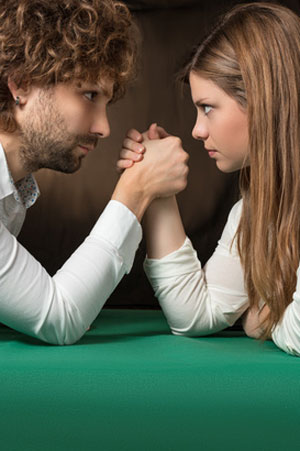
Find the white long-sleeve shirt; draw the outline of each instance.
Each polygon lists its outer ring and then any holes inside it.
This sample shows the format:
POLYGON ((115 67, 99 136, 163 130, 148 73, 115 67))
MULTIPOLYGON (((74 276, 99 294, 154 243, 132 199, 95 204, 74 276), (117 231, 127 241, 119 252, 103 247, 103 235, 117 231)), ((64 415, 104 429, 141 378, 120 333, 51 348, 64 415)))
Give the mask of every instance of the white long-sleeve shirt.
POLYGON ((72 344, 84 334, 103 306, 105 302, 122 278, 131 269, 136 251, 142 236, 141 226, 133 213, 124 205, 116 201, 110 201, 89 235, 58 272, 52 278, 41 265, 16 239, 24 221, 26 209, 34 203, 40 193, 33 176, 27 177, 15 185, 10 175, 3 149, 0 144, 0 322, 25 333, 54 344, 72 344))
MULTIPOLYGON (((200 336, 214 333, 234 324, 250 305, 244 283, 244 277, 242 265, 238 254, 236 241, 234 237, 241 217, 242 201, 239 201, 232 209, 217 248, 203 269, 188 237, 180 249, 160 259, 145 259, 144 269, 162 308, 173 333, 180 335, 200 336)), ((278 347, 288 353, 300 356, 300 268, 297 270, 297 286, 291 303, 286 309, 281 321, 272 332, 272 339, 278 347)))

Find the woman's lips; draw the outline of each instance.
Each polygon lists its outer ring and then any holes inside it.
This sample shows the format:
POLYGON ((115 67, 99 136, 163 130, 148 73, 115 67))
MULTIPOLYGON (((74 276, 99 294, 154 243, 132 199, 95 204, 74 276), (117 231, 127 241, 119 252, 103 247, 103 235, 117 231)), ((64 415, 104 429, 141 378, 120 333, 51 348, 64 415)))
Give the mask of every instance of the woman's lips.
POLYGON ((216 150, 214 150, 210 149, 212 150, 208 150, 208 154, 211 158, 212 157, 216 154, 216 150))

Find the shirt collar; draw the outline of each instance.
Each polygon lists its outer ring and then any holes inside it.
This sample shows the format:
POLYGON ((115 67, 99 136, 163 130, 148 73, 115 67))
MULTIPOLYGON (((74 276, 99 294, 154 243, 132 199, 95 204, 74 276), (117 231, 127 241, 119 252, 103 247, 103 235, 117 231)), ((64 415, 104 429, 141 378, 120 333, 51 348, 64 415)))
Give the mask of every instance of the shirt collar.
POLYGON ((39 196, 40 192, 37 184, 35 178, 31 174, 25 177, 19 181, 15 184, 13 180, 10 172, 8 166, 7 161, 3 147, 0 142, 0 199, 3 199, 9 195, 13 194, 16 201, 22 204, 27 208, 31 207, 35 202, 39 196))
POLYGON ((3 147, 2 146, 0 142, 0 199, 2 199, 8 196, 13 193, 14 189, 14 185, 11 181, 11 176, 8 167, 6 158, 3 147))

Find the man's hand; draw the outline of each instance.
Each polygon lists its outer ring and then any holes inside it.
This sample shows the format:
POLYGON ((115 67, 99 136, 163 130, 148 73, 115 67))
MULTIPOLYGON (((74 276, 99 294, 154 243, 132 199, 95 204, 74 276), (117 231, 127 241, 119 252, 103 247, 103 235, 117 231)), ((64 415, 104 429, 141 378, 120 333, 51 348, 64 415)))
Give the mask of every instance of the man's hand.
MULTIPOLYGON (((183 150, 181 141, 178 137, 170 136, 162 129, 153 124, 147 132, 142 137, 145 150, 143 157, 137 164, 134 163, 124 171, 120 178, 112 197, 113 200, 117 200, 123 203, 134 212, 139 220, 143 216, 144 212, 152 201, 157 198, 171 196, 185 189, 187 182, 188 168, 187 163, 189 158, 187 153, 183 150), (155 136, 159 136, 159 139, 151 139, 155 136)), ((141 138, 136 130, 130 132, 123 157, 132 156, 136 152, 137 146, 133 145, 133 141, 137 143, 141 138), (134 132, 137 142, 132 139, 134 132)), ((118 167, 122 170, 121 166, 118 167)))

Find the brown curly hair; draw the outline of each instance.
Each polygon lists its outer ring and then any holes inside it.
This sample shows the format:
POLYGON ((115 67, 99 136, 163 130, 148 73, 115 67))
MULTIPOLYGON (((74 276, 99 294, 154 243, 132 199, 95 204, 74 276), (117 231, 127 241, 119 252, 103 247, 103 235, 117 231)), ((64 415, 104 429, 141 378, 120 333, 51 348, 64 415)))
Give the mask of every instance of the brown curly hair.
POLYGON ((50 86, 62 82, 68 82, 74 80, 98 83, 101 79, 106 78, 114 81, 113 101, 122 96, 128 82, 132 78, 136 64, 137 43, 136 38, 136 28, 133 22, 128 8, 122 3, 111 0, 7 0, 0 2, 0 128, 5 131, 11 132, 18 128, 13 116, 13 99, 8 87, 9 78, 19 86, 25 86, 36 84, 43 86, 50 86))

